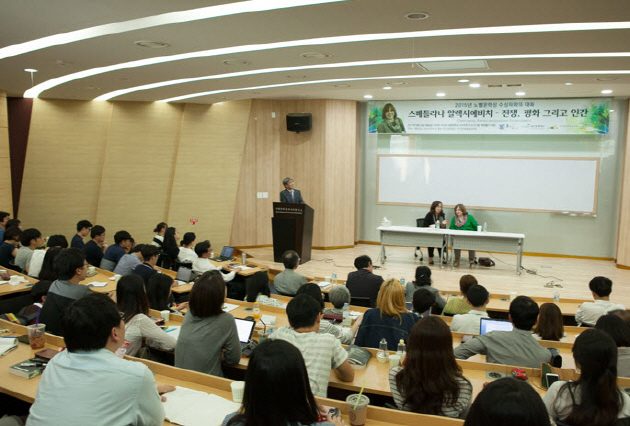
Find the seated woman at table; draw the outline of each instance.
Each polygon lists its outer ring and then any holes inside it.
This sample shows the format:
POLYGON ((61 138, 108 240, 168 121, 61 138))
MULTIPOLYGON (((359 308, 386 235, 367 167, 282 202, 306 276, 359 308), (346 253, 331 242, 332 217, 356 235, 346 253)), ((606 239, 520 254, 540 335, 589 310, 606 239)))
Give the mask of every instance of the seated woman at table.
POLYGON ((217 376, 224 377, 221 367, 222 357, 227 365, 237 365, 241 357, 241 347, 233 315, 223 311, 223 306, 226 298, 227 290, 221 273, 215 270, 204 273, 195 283, 190 294, 189 308, 184 318, 178 339, 178 346, 175 353, 175 366, 217 376))
POLYGON ((345 424, 340 417, 331 418, 328 414, 321 413, 312 393, 308 375, 302 354, 295 346, 283 340, 267 340, 254 349, 250 358, 246 376, 242 405, 239 411, 228 415, 222 422, 222 426, 271 425, 296 425, 341 426, 345 424), (319 421, 320 413, 325 417, 326 421, 319 421))
POLYGON ((177 261, 181 264, 191 264, 192 268, 192 264, 198 257, 194 250, 194 247, 196 243, 196 235, 191 232, 187 232, 182 239, 177 258, 177 261))
POLYGON ((393 351, 397 349, 397 345, 401 339, 406 341, 409 333, 415 324, 417 319, 416 315, 410 312, 406 308, 405 297, 405 292, 399 281, 395 279, 389 279, 383 283, 378 294, 376 307, 365 312, 355 340, 355 345, 365 347, 378 348, 382 337, 387 341, 388 349, 393 351))
POLYGON ((175 349, 178 341, 171 335, 162 330, 152 319, 148 317, 149 311, 149 305, 145 290, 144 280, 138 275, 132 274, 120 278, 117 284, 116 290, 117 306, 122 315, 122 319, 125 324, 125 340, 130 343, 125 354, 135 357, 142 345, 143 339, 147 339, 147 345, 168 351, 175 349))
MULTIPOLYGON (((425 217, 423 223, 423 227, 428 227, 433 225, 437 228, 446 228, 447 222, 445 219, 445 215, 443 211, 443 207, 441 201, 434 201, 431 205, 430 210, 425 217)), ((434 247, 428 247, 429 264, 434 264, 433 258, 434 256, 434 247)), ((439 255, 439 259, 442 259, 442 247, 437 248, 439 255)))
POLYGON ((603 331, 614 339, 618 353, 617 370, 618 377, 630 377, 630 327, 616 314, 610 313, 600 317, 596 323, 595 328, 603 331))
MULTIPOLYGON (((457 204, 455 207, 455 216, 451 219, 450 229, 454 230, 477 231, 478 225, 474 217, 468 214, 464 204, 457 204)), ((461 249, 454 249, 454 266, 459 266, 459 262, 461 254, 461 249)), ((473 249, 468 251, 470 265, 474 264, 476 252, 473 249)))
POLYGON ((56 258, 63 250, 63 248, 56 247, 52 247, 47 250, 45 254, 39 274, 39 279, 42 280, 54 281, 58 278, 53 266, 56 258))
POLYGON ((176 241, 180 238, 179 235, 174 227, 170 227, 166 229, 164 236, 164 240, 162 244, 162 267, 166 269, 171 269, 175 266, 177 258, 179 254, 179 248, 176 241))
POLYGON ((246 280, 246 294, 245 301, 252 303, 257 302, 262 305, 284 308, 284 304, 278 300, 270 297, 269 278, 267 272, 263 271, 258 271, 246 280))
POLYGON ((350 304, 351 296, 350 292, 345 285, 338 285, 332 287, 329 292, 328 295, 330 303, 333 305, 333 308, 327 309, 324 310, 324 314, 343 315, 343 308, 345 303, 350 304))
POLYGON ((426 266, 417 266, 415 274, 415 280, 406 284, 405 293, 406 302, 412 302, 414 292, 421 288, 425 288, 433 293, 436 299, 436 306, 441 310, 445 307, 446 301, 436 288, 432 287, 432 283, 431 276, 432 272, 430 268, 426 266))
POLYGON ((395 403, 399 409, 424 414, 438 415, 457 418, 464 418, 471 403, 472 397, 472 385, 462 374, 462 369, 457 363, 453 353, 453 341, 451 332, 447 324, 440 317, 430 316, 420 320, 412 329, 407 344, 407 356, 403 367, 395 367, 390 370, 389 377, 390 386, 395 403))
POLYGON ((532 332, 534 337, 538 340, 565 341, 564 336, 563 318, 560 308, 554 303, 545 303, 540 306, 540 310, 537 323, 532 332))
POLYGON ((571 425, 580 426, 599 426, 616 424, 618 419, 630 417, 630 396, 619 390, 617 382, 617 348, 613 339, 603 331, 595 329, 588 329, 580 334, 576 339, 573 348, 574 364, 580 368, 580 378, 576 381, 556 381, 549 388, 543 399, 549 415, 554 422, 559 420, 571 425))
POLYGON ((442 312, 442 315, 453 316, 459 314, 465 314, 470 311, 471 307, 466 299, 466 295, 469 288, 478 284, 477 279, 473 275, 467 274, 461 277, 459 281, 460 291, 463 297, 459 298, 449 298, 442 312))
POLYGON ((150 307, 152 309, 160 311, 169 310, 176 313, 188 307, 188 302, 184 302, 180 304, 176 304, 172 293, 172 289, 174 282, 173 278, 165 274, 158 273, 151 276, 146 285, 146 292, 150 307))

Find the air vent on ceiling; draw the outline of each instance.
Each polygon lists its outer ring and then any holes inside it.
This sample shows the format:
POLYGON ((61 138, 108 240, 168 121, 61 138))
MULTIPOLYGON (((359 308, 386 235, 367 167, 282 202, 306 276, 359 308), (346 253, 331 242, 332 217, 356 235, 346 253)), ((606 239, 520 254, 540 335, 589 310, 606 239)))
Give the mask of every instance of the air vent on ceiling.
POLYGON ((462 61, 448 61, 426 62, 418 62, 417 65, 418 65, 427 71, 438 71, 461 70, 487 70, 488 68, 487 62, 484 60, 464 60, 462 61))
POLYGON ((522 87, 523 85, 519 83, 520 84, 488 84, 487 87, 490 88, 505 88, 522 87))

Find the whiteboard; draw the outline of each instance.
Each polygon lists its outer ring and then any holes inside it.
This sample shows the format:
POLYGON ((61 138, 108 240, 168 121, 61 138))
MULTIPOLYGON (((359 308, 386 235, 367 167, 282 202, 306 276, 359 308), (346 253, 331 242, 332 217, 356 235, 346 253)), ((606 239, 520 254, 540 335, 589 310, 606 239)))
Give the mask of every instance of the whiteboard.
POLYGON ((500 210, 547 211, 596 213, 599 158, 481 157, 378 155, 377 160, 377 204, 412 205, 430 205, 433 200, 440 200, 445 205, 452 206, 461 203, 470 208, 500 210))

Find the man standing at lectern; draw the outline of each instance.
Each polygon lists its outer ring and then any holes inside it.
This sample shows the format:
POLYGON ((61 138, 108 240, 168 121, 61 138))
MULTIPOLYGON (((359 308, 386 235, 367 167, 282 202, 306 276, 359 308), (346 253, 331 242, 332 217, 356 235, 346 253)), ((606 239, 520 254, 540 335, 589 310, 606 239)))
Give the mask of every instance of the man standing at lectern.
POLYGON ((294 203, 305 204, 304 200, 302 199, 300 190, 294 189, 294 180, 288 176, 287 178, 283 179, 283 185, 285 186, 285 190, 281 191, 280 196, 280 202, 287 203, 294 203))

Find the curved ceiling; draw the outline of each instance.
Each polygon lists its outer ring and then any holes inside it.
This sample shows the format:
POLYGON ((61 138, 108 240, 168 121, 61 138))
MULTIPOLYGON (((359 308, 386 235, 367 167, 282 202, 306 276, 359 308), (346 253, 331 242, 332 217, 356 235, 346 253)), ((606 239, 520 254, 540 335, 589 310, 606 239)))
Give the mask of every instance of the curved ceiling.
POLYGON ((248 98, 306 99, 317 98, 364 100, 365 94, 377 99, 436 99, 436 92, 444 92, 447 99, 511 98, 524 91, 524 97, 555 97, 630 96, 630 10, 627 0, 603 0, 599 2, 581 2, 578 8, 572 0, 513 2, 486 0, 480 2, 396 0, 387 2, 372 0, 327 1, 312 5, 315 0, 254 0, 241 2, 184 0, 151 0, 92 2, 73 0, 32 0, 20 2, 3 2, 0 24, 0 87, 11 96, 90 100, 95 98, 129 101, 177 101, 209 103, 248 98), (412 11, 429 14, 428 19, 412 20, 404 16, 412 11), (140 47, 137 41, 165 43, 165 48, 140 47), (460 79, 480 84, 480 88, 471 88, 460 79), (28 68, 39 70, 31 75, 23 70, 28 68), (602 90, 612 90, 612 94, 602 94, 602 90))

